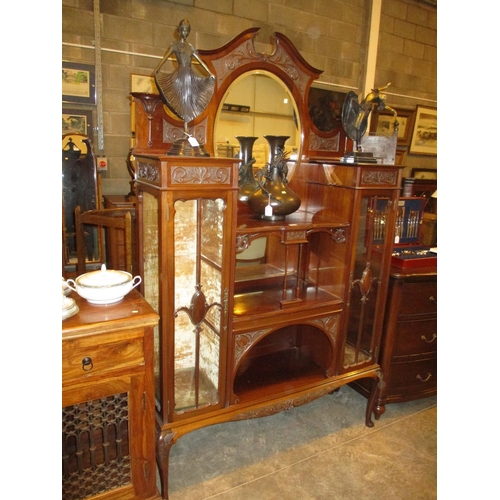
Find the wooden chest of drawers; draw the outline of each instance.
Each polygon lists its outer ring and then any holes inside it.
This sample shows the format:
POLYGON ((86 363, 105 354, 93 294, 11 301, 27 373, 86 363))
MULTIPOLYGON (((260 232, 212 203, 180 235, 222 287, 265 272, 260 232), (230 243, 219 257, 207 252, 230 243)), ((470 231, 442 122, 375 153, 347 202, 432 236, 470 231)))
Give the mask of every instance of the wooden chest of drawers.
MULTIPOLYGON (((437 394, 437 268, 426 268, 402 269, 393 268, 391 272, 379 362, 382 370, 385 383, 378 395, 374 413, 377 418, 384 413, 386 404, 413 400, 437 394)), ((355 389, 367 396, 369 392, 362 380, 353 385, 355 389)))
POLYGON ((158 322, 158 315, 135 289, 119 303, 106 306, 92 305, 74 293, 72 295, 80 309, 78 314, 62 322, 62 426, 63 500, 99 497, 103 500, 150 499, 157 498, 155 455, 153 363, 153 329, 158 322))

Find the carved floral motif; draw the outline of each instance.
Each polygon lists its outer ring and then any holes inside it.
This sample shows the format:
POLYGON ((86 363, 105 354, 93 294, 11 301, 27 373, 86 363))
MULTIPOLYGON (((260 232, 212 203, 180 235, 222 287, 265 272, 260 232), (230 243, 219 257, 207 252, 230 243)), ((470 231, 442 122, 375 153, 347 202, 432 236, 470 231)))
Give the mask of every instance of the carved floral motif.
POLYGON ((256 342, 270 331, 270 329, 261 330, 240 334, 236 336, 235 347, 234 364, 236 367, 243 356, 256 342))
POLYGON ((137 164, 137 174, 138 178, 144 179, 155 183, 159 182, 160 175, 158 166, 155 164, 138 161, 137 164))
POLYGON ((340 141, 340 133, 333 137, 327 138, 322 138, 317 135, 312 131, 310 131, 309 136, 309 149, 313 151, 329 151, 327 152, 335 151, 339 151, 340 141))
POLYGON ((370 185, 396 185, 397 177, 397 173, 394 172, 378 171, 379 170, 373 171, 366 170, 362 172, 362 183, 370 185))
MULTIPOLYGON (((169 144, 174 142, 185 137, 184 132, 184 128, 181 126, 176 126, 171 124, 167 120, 163 119, 163 129, 162 137, 163 143, 169 144)), ((189 128, 188 132, 197 140, 199 144, 206 144, 206 126, 207 118, 201 123, 196 125, 196 126, 189 128)))
POLYGON ((272 403, 263 407, 252 409, 247 412, 240 413, 234 416, 233 420, 242 420, 252 418, 258 418, 275 414, 285 410, 291 409, 295 407, 301 406, 321 397, 333 391, 335 387, 327 386, 329 387, 323 387, 319 389, 300 396, 276 403, 272 403))
POLYGON ((186 166, 173 167, 171 176, 172 184, 230 184, 231 172, 229 168, 223 167, 212 168, 208 167, 196 166, 190 167, 186 166))

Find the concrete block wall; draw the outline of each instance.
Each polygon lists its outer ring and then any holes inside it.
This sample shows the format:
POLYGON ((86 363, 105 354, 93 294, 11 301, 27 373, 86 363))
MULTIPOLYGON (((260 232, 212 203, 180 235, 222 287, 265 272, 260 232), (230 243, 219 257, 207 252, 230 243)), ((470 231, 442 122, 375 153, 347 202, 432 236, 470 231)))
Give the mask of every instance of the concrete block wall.
MULTIPOLYGON (((355 90, 359 95, 363 84, 372 0, 245 0, 101 0, 98 5, 101 42, 104 150, 98 151, 97 134, 93 137, 97 153, 104 153, 108 160, 108 171, 102 174, 102 194, 126 194, 129 190, 129 180, 125 160, 131 144, 130 119, 130 73, 148 75, 152 72, 174 38, 177 25, 182 18, 188 18, 192 27, 189 42, 199 49, 214 49, 226 43, 243 30, 253 27, 261 28, 256 49, 271 53, 270 35, 276 31, 284 33, 294 44, 309 64, 323 70, 321 81, 336 85, 339 91, 355 90)), ((420 104, 437 107, 436 75, 436 9, 416 0, 383 0, 375 82, 377 86, 392 81, 387 104, 394 106, 413 108, 420 104)), ((62 0, 62 56, 64 60, 91 64, 95 62, 94 0, 62 0)), ((408 172, 412 166, 436 168, 436 157, 406 157, 408 172)), ((97 123, 95 107, 79 107, 93 110, 94 128, 97 123)))

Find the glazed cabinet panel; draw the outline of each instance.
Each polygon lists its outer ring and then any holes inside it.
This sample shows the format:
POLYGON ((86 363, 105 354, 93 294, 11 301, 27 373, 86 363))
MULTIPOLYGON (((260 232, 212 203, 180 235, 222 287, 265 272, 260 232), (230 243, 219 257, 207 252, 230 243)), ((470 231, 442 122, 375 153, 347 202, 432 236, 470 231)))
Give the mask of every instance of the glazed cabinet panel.
POLYGON ((138 292, 133 290, 122 302, 108 306, 92 305, 74 294, 79 310, 78 314, 64 321, 62 332, 62 467, 63 471, 62 496, 63 500, 96 498, 109 500, 116 499, 158 499, 156 487, 153 378, 153 328, 159 318, 138 292))
POLYGON ((338 353, 339 361, 339 373, 347 373, 360 368, 377 365, 379 359, 381 334, 394 234, 401 173, 400 167, 385 165, 352 165, 335 162, 318 161, 307 165, 292 182, 292 187, 306 197, 309 209, 321 208, 321 214, 326 217, 337 217, 349 222, 351 242, 346 260, 347 274, 345 284, 346 301, 342 323, 341 346, 338 353))
POLYGON ((231 159, 162 157, 137 155, 136 160, 138 172, 138 223, 140 235, 143 271, 143 290, 146 298, 160 314, 160 325, 155 334, 155 382, 156 404, 163 423, 173 422, 219 407, 225 403, 225 355, 227 347, 229 313, 232 302, 230 291, 234 258, 233 231, 237 184, 237 164, 231 159))

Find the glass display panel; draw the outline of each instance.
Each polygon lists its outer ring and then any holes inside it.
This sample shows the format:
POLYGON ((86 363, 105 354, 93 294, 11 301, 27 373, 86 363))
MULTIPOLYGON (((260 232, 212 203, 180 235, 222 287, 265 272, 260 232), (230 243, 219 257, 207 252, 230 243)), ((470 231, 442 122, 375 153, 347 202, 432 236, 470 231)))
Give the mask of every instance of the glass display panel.
POLYGON ((390 199, 386 197, 367 196, 362 199, 361 206, 360 223, 356 247, 356 257, 350 293, 350 305, 344 366, 350 366, 366 363, 372 359, 374 350, 374 325, 377 309, 381 268, 383 254, 382 249, 386 238, 389 213, 390 199))
MULTIPOLYGON (((159 242, 158 198, 146 192, 142 192, 143 216, 143 271, 144 295, 146 299, 156 312, 159 313, 159 242)), ((155 393, 158 401, 160 401, 160 382, 159 378, 160 370, 160 331, 158 325, 154 327, 154 362, 155 384, 155 393)))
POLYGON ((175 254, 174 312, 175 350, 174 358, 175 378, 175 411, 180 412, 213 404, 218 402, 220 345, 220 338, 223 321, 223 309, 222 270, 225 204, 222 199, 201 199, 180 200, 175 203, 174 228, 175 254))

